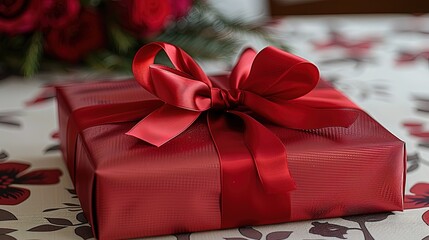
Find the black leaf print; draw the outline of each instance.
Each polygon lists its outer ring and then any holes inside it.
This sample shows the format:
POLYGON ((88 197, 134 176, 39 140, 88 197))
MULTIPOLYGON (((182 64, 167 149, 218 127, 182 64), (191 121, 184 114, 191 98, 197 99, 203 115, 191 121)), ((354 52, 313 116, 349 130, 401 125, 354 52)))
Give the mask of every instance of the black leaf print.
POLYGON ((429 142, 421 142, 423 143, 419 143, 418 146, 421 147, 425 148, 429 148, 429 142))
POLYGON ((76 189, 65 189, 71 194, 76 195, 77 194, 75 190, 76 189))
POLYGON ((48 153, 58 151, 60 150, 60 146, 59 144, 56 144, 52 145, 48 147, 44 150, 44 153, 48 153))
MULTIPOLYGON (((418 169, 422 160, 419 153, 415 153, 413 154, 407 155, 407 173, 414 171, 418 169)), ((423 161, 424 163, 424 160, 423 161)))
POLYGON ((0 229, 0 235, 4 235, 17 231, 16 229, 1 228, 0 229))
POLYGON ((13 237, 8 235, 0 235, 0 240, 15 240, 17 239, 13 237))
POLYGON ((63 208, 49 208, 51 209, 46 209, 42 211, 44 212, 48 212, 55 211, 63 208))
POLYGON ((68 209, 68 211, 73 212, 77 212, 81 211, 80 207, 78 208, 73 208, 75 209, 72 208, 68 209))
POLYGON ((390 212, 386 212, 388 213, 373 214, 369 215, 361 215, 344 217, 342 218, 349 221, 353 221, 357 223, 364 222, 377 222, 385 220, 389 216, 394 214, 390 212))
POLYGON ((71 203, 63 203, 64 205, 69 206, 76 207, 80 207, 80 205, 79 204, 71 203))
POLYGON ((18 220, 16 216, 10 212, 2 209, 0 209, 0 221, 1 221, 18 220))
MULTIPOLYGON (((263 234, 257 230, 251 227, 243 227, 238 229, 242 236, 245 236, 243 237, 233 237, 223 238, 226 240, 247 240, 251 239, 256 240, 261 240, 263 236, 263 234)), ((268 240, 283 240, 288 238, 293 232, 291 231, 275 231, 267 234, 265 239, 268 240)))
POLYGON ((238 229, 241 234, 246 237, 252 239, 256 240, 260 240, 262 237, 262 233, 256 230, 251 227, 243 227, 238 229))
MULTIPOLYGON (((402 124, 408 132, 409 134, 410 135, 418 140, 417 146, 420 148, 429 148, 429 131, 427 130, 426 130, 424 122, 416 121, 406 121, 402 123, 402 124)), ((420 153, 419 152, 415 152, 415 153, 407 155, 407 173, 413 172, 414 171, 418 169, 421 165, 425 165, 429 166, 429 161, 428 161, 421 157, 420 153)))
POLYGON ((81 212, 77 214, 76 217, 77 220, 82 223, 88 223, 88 222, 83 212, 81 212))
POLYGON ((413 99, 416 103, 417 106, 415 108, 418 112, 427 113, 429 113, 429 97, 425 96, 414 96, 413 99))
POLYGON ((65 226, 60 226, 48 224, 44 224, 32 228, 27 231, 36 232, 50 232, 59 230, 65 228, 65 226))
POLYGON ((419 154, 417 153, 413 153, 415 154, 411 154, 407 155, 407 162, 415 162, 419 160, 419 154))
MULTIPOLYGON (((409 168, 414 165, 419 165, 421 164, 429 166, 429 161, 426 160, 421 157, 419 153, 414 153, 416 154, 408 155, 407 158, 407 163, 409 166, 409 168)), ((421 147, 423 143, 419 143, 419 144, 417 145, 421 147)), ((427 144, 429 148, 429 143, 425 143, 423 144, 427 144)), ((408 169, 407 172, 410 172, 408 169)))
POLYGON ((407 173, 417 170, 419 168, 419 164, 418 163, 414 163, 410 165, 409 165, 407 169, 407 173))
POLYGON ((177 240, 190 240, 191 233, 184 233, 180 234, 176 234, 175 236, 177 240))
POLYGON ((0 117, 0 124, 7 125, 14 127, 20 127, 21 125, 21 123, 19 121, 5 118, 1 116, 0 117))
MULTIPOLYGON (((91 228, 88 224, 87 220, 85 217, 79 204, 73 203, 62 203, 63 207, 51 208, 43 210, 43 212, 50 212, 59 210, 64 211, 78 212, 75 216, 76 220, 80 222, 74 224, 71 220, 63 218, 48 218, 50 217, 45 218, 50 224, 45 224, 34 227, 26 231, 37 232, 48 232, 60 230, 66 228, 73 228, 76 235, 80 237, 85 240, 88 239, 93 238, 93 234, 91 228)), ((72 199, 76 193, 74 189, 65 189, 70 193, 72 199)))
POLYGON ((6 153, 3 149, 0 153, 0 160, 3 161, 7 159, 8 157, 7 151, 6 153))
POLYGON ((21 125, 21 123, 13 117, 19 113, 13 112, 2 112, 4 113, 0 113, 0 125, 4 125, 14 127, 20 127, 21 125))
POLYGON ((326 222, 325 223, 319 222, 312 222, 313 227, 309 230, 310 233, 320 235, 326 237, 334 237, 342 239, 347 239, 343 236, 348 233, 346 232, 351 229, 348 229, 350 228, 344 226, 333 224, 326 222))
POLYGON ((266 240, 280 240, 287 239, 292 233, 292 231, 276 231, 278 232, 273 232, 269 233, 266 237, 266 240))
POLYGON ((75 229, 75 234, 82 238, 82 239, 86 240, 94 237, 93 236, 93 235, 91 227, 87 226, 80 226, 75 229))
POLYGON ((373 236, 371 234, 367 228, 366 226, 366 222, 379 222, 385 220, 389 216, 394 214, 390 212, 386 212, 388 213, 373 214, 369 215, 362 215, 343 217, 343 219, 350 221, 352 221, 358 223, 360 228, 358 229, 362 231, 365 240, 374 240, 373 236))
POLYGON ((45 218, 52 224, 63 226, 73 226, 73 224, 70 220, 61 218, 45 218))

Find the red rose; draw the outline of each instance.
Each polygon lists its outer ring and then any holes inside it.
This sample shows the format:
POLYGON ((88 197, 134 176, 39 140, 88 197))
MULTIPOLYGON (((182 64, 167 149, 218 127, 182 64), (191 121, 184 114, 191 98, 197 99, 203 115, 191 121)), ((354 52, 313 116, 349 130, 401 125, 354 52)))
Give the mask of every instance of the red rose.
POLYGON ((46 9, 41 21, 43 27, 53 27, 53 28, 66 26, 69 22, 73 21, 79 14, 80 6, 79 0, 56 0, 46 9))
POLYGON ((49 7, 53 2, 50 0, 0 0, 0 32, 4 32, 10 34, 16 34, 28 32, 33 30, 37 28, 39 24, 41 16, 43 15, 45 9, 49 7))
POLYGON ((46 42, 45 49, 47 53, 57 58, 71 62, 76 62, 82 59, 89 53, 103 47, 105 38, 104 35, 102 19, 98 13, 90 10, 83 10, 78 17, 64 28, 53 29, 48 32, 46 36, 46 42))
POLYGON ((124 28, 125 28, 139 37, 145 37, 152 34, 162 31, 167 24, 172 18, 172 12, 170 4, 170 1, 161 0, 120 0, 112 2, 112 8, 114 12, 118 15, 120 21, 124 28))
POLYGON ((172 8, 172 13, 173 15, 176 19, 179 18, 186 16, 192 5, 193 0, 170 0, 172 8))

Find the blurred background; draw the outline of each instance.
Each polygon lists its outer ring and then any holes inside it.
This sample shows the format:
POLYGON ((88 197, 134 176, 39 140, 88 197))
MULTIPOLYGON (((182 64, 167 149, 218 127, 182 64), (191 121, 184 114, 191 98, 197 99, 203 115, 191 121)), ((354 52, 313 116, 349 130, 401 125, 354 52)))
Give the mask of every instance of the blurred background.
MULTIPOLYGON (((211 61, 230 62, 245 45, 252 45, 258 48, 268 45, 273 45, 284 50, 290 50, 290 40, 276 33, 282 30, 278 23, 286 16, 307 15, 370 14, 390 14, 395 13, 421 15, 429 10, 429 2, 422 0, 410 0, 376 1, 364 0, 358 1, 324 0, 187 0, 63 0, 53 1, 47 0, 35 1, 31 0, 21 1, 0 1, 0 76, 19 75, 30 77, 40 71, 68 71, 73 68, 101 71, 130 72, 131 61, 138 48, 151 41, 164 41, 172 43, 182 48, 198 60, 211 61)), ((164 56, 160 56, 160 62, 166 62, 164 56)))

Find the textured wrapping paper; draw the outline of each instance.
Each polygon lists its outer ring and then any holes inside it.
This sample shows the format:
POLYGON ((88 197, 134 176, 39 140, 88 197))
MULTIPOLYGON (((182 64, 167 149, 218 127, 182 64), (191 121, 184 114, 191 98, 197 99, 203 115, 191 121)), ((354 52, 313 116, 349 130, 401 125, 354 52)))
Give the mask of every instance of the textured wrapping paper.
MULTIPOLYGON (((240 134, 220 135, 228 137, 219 138, 207 121, 211 112, 204 112, 182 133, 158 147, 126 134, 142 118, 130 117, 138 109, 136 116, 146 116, 163 105, 162 101, 145 90, 134 80, 126 81, 90 83, 62 86, 57 89, 61 143, 64 156, 83 209, 93 228, 95 236, 101 239, 117 239, 200 231, 249 225, 255 225, 397 210, 403 210, 405 149, 403 143, 361 110, 356 110, 355 118, 349 127, 326 127, 318 129, 304 130, 282 127, 263 120, 258 120, 278 138, 285 147, 287 154, 287 166, 295 186, 287 191, 269 192, 260 180, 260 172, 251 158, 257 158, 254 153, 238 150, 243 148, 244 142, 240 134), (234 162, 244 163, 243 167, 235 167, 234 162), (225 155, 233 164, 224 162, 225 155)), ((305 97, 309 99, 324 96, 329 101, 331 97, 345 106, 355 108, 353 104, 341 94, 322 82, 305 97)), ((243 122, 236 118, 227 118, 227 124, 230 132, 243 130, 243 122)), ((255 141, 263 143, 264 139, 255 141)))

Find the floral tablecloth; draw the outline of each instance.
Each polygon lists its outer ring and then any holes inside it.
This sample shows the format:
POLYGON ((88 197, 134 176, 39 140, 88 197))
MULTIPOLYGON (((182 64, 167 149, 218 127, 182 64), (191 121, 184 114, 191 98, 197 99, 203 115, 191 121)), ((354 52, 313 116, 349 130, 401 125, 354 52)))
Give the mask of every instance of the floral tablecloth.
MULTIPOLYGON (((316 63, 320 69, 324 78, 332 83, 392 132, 407 143, 407 180, 404 212, 393 212, 333 219, 326 219, 198 233, 191 233, 149 239, 265 239, 269 240, 292 239, 308 240, 333 239, 424 239, 429 240, 429 16, 376 15, 370 16, 292 17, 280 20, 274 28, 274 34, 290 46, 293 52, 316 63)), ((58 125, 53 91, 48 87, 50 83, 58 81, 94 78, 94 74, 71 72, 67 74, 40 74, 33 79, 23 79, 12 75, 0 80, 0 240, 8 239, 92 239, 91 229, 84 216, 59 150, 57 131, 58 125)))

